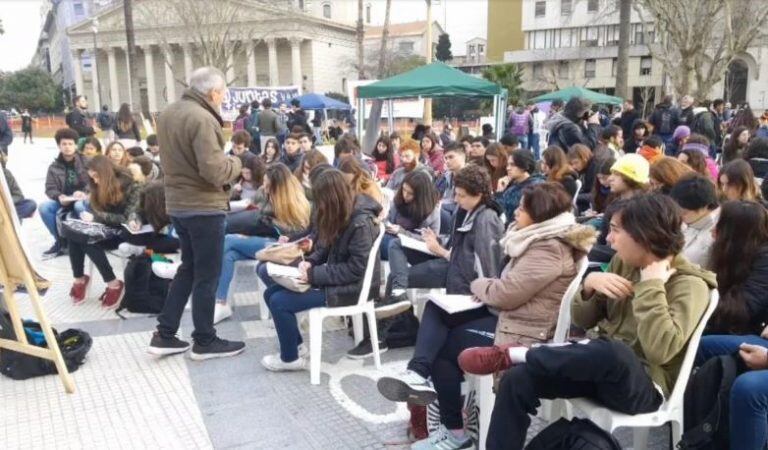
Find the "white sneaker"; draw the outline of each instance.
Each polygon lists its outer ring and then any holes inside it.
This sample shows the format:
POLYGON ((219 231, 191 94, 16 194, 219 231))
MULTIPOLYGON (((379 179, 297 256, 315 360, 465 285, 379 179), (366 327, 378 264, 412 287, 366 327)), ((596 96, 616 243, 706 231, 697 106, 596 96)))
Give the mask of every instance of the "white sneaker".
POLYGON ((310 351, 308 347, 305 343, 303 343, 298 346, 298 352, 299 358, 306 358, 310 355, 310 351))
POLYGON ((160 278, 173 280, 180 265, 180 263, 170 262, 172 263, 161 262, 152 262, 152 270, 155 275, 160 278))
POLYGON ((232 308, 228 304, 216 302, 215 306, 214 317, 214 322, 213 320, 214 325, 232 316, 232 308))
POLYGON ((146 246, 141 246, 130 244, 126 242, 119 244, 118 248, 115 252, 122 257, 127 258, 134 256, 138 256, 144 253, 146 249, 146 246))
POLYGON ((261 361, 262 365, 268 370, 276 372, 287 371, 300 371, 306 369, 306 359, 301 357, 297 358, 295 361, 289 362, 283 362, 278 354, 264 356, 261 361))

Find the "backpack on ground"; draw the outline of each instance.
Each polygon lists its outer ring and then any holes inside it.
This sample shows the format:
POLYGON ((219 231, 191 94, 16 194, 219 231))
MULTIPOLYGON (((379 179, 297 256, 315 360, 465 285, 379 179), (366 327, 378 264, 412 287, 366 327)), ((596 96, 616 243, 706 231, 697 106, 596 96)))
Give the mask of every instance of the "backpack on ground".
POLYGON ((573 449, 584 450, 622 450, 619 442, 609 433, 599 427, 591 421, 586 419, 575 418, 569 421, 565 418, 561 418, 543 429, 538 435, 533 438, 525 448, 527 450, 569 450, 573 449))
POLYGON ((380 335, 385 341, 389 348, 398 348, 414 346, 415 344, 419 326, 419 320, 415 315, 412 307, 406 311, 390 318, 382 320, 384 330, 380 335))
POLYGON ((730 390, 739 372, 739 364, 737 358, 733 355, 723 355, 707 360, 691 377, 684 393, 684 424, 685 428, 681 441, 677 445, 681 449, 713 450, 729 447, 729 412, 730 390))
POLYGON ((124 274, 125 292, 118 311, 126 309, 134 313, 141 313, 158 314, 162 311, 168 292, 171 280, 161 278, 155 275, 152 270, 152 258, 147 255, 139 255, 130 258, 125 268, 124 274))

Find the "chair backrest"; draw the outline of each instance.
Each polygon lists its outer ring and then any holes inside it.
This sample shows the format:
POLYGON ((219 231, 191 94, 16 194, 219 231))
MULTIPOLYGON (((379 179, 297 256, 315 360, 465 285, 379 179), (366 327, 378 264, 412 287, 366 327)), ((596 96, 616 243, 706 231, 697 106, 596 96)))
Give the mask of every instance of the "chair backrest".
POLYGON ((563 343, 567 338, 571 323, 571 307, 572 301, 581 285, 582 278, 588 268, 589 262, 586 255, 578 261, 578 270, 576 275, 568 287, 561 302, 557 323, 552 343, 563 343))
POLYGON ((703 332, 719 301, 719 293, 717 289, 710 290, 710 297, 708 306, 689 340, 685 355, 676 381, 667 403, 671 407, 678 407, 682 408, 685 389, 692 371, 695 358, 703 332))
POLYGON ((379 223, 379 232, 371 248, 367 263, 363 281, 363 285, 358 300, 358 305, 364 305, 369 299, 370 290, 377 260, 380 254, 379 249, 382 240, 385 233, 385 228, 383 223, 379 223))
POLYGON ((578 179, 577 178, 575 182, 576 186, 576 190, 573 197, 573 201, 572 202, 574 207, 577 207, 577 200, 583 186, 582 180, 578 179))

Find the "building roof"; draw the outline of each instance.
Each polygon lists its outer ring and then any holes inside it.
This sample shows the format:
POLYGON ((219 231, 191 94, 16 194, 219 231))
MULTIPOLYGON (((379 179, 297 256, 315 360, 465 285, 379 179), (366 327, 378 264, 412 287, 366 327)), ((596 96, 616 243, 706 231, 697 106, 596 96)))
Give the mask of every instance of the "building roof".
MULTIPOLYGON (((415 21, 417 22, 397 23, 393 23, 389 25, 389 37, 420 36, 426 32, 427 21, 415 21)), ((383 26, 365 26, 365 39, 381 37, 383 29, 383 26)), ((442 34, 444 31, 437 21, 433 21, 433 26, 436 26, 442 34)))

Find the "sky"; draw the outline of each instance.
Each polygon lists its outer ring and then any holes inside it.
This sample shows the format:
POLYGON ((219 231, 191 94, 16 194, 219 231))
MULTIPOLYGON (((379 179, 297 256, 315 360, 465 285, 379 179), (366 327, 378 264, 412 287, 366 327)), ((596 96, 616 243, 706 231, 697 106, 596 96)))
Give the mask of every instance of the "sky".
POLYGON ((35 51, 41 25, 40 10, 43 0, 0 0, 0 18, 6 34, 0 35, 0 71, 12 71, 24 68, 29 64, 35 51))

